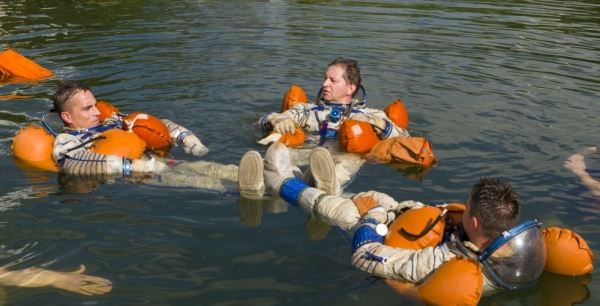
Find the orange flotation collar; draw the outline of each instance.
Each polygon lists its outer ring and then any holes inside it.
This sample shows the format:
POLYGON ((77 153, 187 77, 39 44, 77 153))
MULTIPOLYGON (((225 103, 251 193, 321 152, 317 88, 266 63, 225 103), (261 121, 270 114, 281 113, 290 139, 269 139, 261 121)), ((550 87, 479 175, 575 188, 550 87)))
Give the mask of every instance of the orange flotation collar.
POLYGON ((358 153, 360 154, 367 153, 379 142, 379 138, 369 123, 346 118, 342 123, 338 131, 338 137, 341 148, 350 153, 358 153))
POLYGON ((291 108, 297 104, 301 104, 308 103, 308 98, 303 88, 300 85, 294 84, 289 87, 282 100, 281 107, 281 113, 291 108))
POLYGON ((100 114, 99 115, 99 121, 102 122, 108 118, 109 118, 115 114, 119 113, 119 112, 118 108, 109 102, 105 100, 98 100, 96 104, 96 108, 97 108, 100 114))
POLYGON ((26 126, 17 132, 13 140, 11 147, 14 157, 18 159, 26 164, 36 168, 48 171, 57 172, 59 169, 52 157, 52 153, 54 142, 54 136, 50 134, 44 129, 38 126, 26 126))
POLYGON ((124 126, 122 127, 126 130, 134 133, 146 142, 147 149, 155 150, 166 150, 172 145, 172 141, 170 137, 169 131, 165 124, 161 120, 154 116, 143 112, 135 112, 126 116, 123 120, 124 126))
POLYGON ((135 134, 119 129, 111 129, 101 133, 90 149, 94 152, 106 155, 115 155, 131 159, 140 159, 145 150, 146 144, 142 139, 135 134))
POLYGON ((389 228, 387 236, 385 237, 384 244, 389 246, 401 248, 414 249, 421 249, 425 247, 436 247, 442 240, 444 235, 445 225, 444 218, 448 210, 433 206, 425 206, 419 208, 409 209, 396 218, 389 228))
POLYGON ((409 125, 409 121, 408 112, 402 100, 398 99, 395 101, 388 105, 384 110, 384 111, 388 118, 394 122, 397 126, 402 128, 407 129, 409 125))

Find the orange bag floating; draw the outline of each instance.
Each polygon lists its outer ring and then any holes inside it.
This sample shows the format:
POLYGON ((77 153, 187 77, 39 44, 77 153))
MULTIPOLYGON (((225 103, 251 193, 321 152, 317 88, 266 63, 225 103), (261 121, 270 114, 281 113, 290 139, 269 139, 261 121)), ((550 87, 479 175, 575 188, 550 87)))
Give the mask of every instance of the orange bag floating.
POLYGON ((342 123, 338 131, 339 142, 342 148, 351 153, 367 153, 379 142, 379 138, 369 123, 346 118, 342 123))
POLYGON ((46 69, 12 49, 10 48, 0 53, 0 79, 16 78, 26 80, 40 80, 52 76, 53 74, 50 70, 46 69))
POLYGON ((107 101, 103 100, 98 100, 96 104, 96 107, 100 113, 99 118, 100 122, 102 122, 106 119, 119 112, 118 108, 116 107, 112 104, 107 101))
POLYGON ((427 139, 420 137, 395 137, 393 138, 385 139, 376 144, 365 157, 368 159, 386 163, 395 162, 400 162, 418 165, 424 168, 430 167, 435 164, 436 159, 431 145, 427 139))
POLYGON ((132 159, 139 159, 142 155, 145 149, 145 142, 139 137, 136 134, 118 129, 112 129, 101 133, 102 138, 98 140, 92 145, 91 150, 94 152, 109 155, 115 155, 132 159))
POLYGON ((387 106, 384 111, 388 118, 394 122, 397 126, 402 128, 407 129, 409 125, 409 121, 408 112, 402 100, 398 99, 387 106))
POLYGON ((124 130, 131 131, 137 135, 146 142, 146 146, 150 149, 155 150, 160 150, 167 149, 172 143, 168 129, 164 123, 161 120, 154 116, 149 114, 138 112, 134 112, 125 117, 123 121, 124 123, 124 130))
POLYGON ((18 131, 13 139, 12 148, 13 154, 16 158, 33 167, 49 171, 58 172, 59 169, 52 157, 52 152, 54 144, 54 136, 46 132, 42 127, 32 126, 27 126, 18 131))
POLYGON ((417 289, 423 301, 428 305, 477 305, 481 297, 483 290, 483 278, 482 269, 479 263, 475 260, 463 258, 454 258, 443 264, 422 284, 417 289))
POLYGON ((443 237, 445 226, 444 221, 443 210, 434 206, 426 206, 418 208, 410 209, 404 212, 396 218, 390 226, 388 233, 384 240, 384 244, 389 246, 410 249, 421 249, 429 246, 432 247, 437 246, 441 241, 443 237))
POLYGON ((568 229, 553 227, 543 229, 543 234, 546 245, 547 255, 545 270, 551 272, 564 275, 576 276, 591 273, 593 270, 593 263, 594 257, 589 247, 584 239, 576 233, 568 229))
POLYGON ((304 103, 308 103, 308 98, 305 92, 301 86, 295 84, 290 86, 288 90, 284 96, 281 105, 281 113, 293 107, 294 105, 304 103))
POLYGON ((300 128, 296 128, 295 133, 296 134, 288 133, 283 134, 279 141, 280 142, 289 147, 296 147, 301 146, 303 145, 305 141, 305 136, 306 138, 304 131, 300 128))

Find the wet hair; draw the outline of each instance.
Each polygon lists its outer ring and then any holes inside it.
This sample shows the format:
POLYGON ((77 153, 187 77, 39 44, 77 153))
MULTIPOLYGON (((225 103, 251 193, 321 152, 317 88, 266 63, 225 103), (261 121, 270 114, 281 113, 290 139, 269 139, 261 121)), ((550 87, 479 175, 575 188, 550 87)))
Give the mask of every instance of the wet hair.
POLYGON ((356 88, 351 97, 355 97, 359 90, 362 81, 357 61, 347 58, 339 57, 332 61, 327 67, 336 66, 341 66, 345 71, 344 78, 348 83, 356 85, 356 88))
POLYGON ((52 98, 53 104, 53 111, 59 114, 67 109, 69 104, 70 99, 76 94, 81 91, 92 91, 87 85, 82 82, 78 81, 68 81, 70 82, 61 83, 58 87, 55 93, 52 98))
POLYGON ((489 238, 494 239, 506 231, 514 227, 518 220, 520 204, 516 193, 510 185, 495 178, 481 178, 479 182, 473 186, 469 199, 469 216, 479 218, 484 232, 489 238))

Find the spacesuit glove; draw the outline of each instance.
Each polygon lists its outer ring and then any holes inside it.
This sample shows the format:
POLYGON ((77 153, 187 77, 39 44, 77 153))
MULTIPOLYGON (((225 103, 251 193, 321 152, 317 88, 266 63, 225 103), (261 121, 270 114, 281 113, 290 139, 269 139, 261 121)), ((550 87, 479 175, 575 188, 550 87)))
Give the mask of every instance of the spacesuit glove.
POLYGON ((189 134, 184 138, 182 142, 182 146, 185 152, 191 154, 195 156, 202 156, 208 153, 209 149, 201 143, 201 142, 197 136, 193 134, 189 134))
POLYGON ((139 159, 133 160, 131 164, 132 172, 137 173, 161 173, 169 169, 168 165, 165 163, 164 159, 160 159, 155 157, 148 159, 139 159))
POLYGON ((368 211, 364 216, 362 219, 361 223, 366 221, 369 220, 375 220, 376 222, 386 224, 388 221, 388 212, 384 207, 380 206, 376 206, 368 211))
POLYGON ((278 133, 283 134, 288 133, 295 134, 296 126, 295 128, 295 123, 291 118, 287 117, 277 117, 270 122, 273 126, 273 130, 278 133))
POLYGON ((361 192, 355 195, 352 199, 355 200, 362 198, 368 198, 372 199, 373 203, 376 205, 381 206, 387 211, 394 211, 398 210, 399 204, 393 198, 386 194, 381 192, 373 191, 368 191, 366 192, 361 192))
POLYGON ((265 155, 264 162, 264 175, 265 189, 270 193, 274 195, 278 195, 282 184, 287 180, 294 177, 293 170, 296 168, 291 165, 288 148, 280 142, 274 142, 268 149, 265 155))

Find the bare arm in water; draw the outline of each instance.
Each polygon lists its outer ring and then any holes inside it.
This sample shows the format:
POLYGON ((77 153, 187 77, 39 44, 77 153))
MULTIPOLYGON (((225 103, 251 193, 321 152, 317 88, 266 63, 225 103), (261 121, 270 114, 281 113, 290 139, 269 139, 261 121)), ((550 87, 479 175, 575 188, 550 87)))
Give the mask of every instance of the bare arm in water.
POLYGON ((600 197, 600 182, 591 177, 587 171, 586 172, 585 156, 589 155, 597 151, 597 147, 588 147, 575 154, 571 155, 564 163, 564 166, 580 178, 582 182, 592 193, 595 197, 600 197))
POLYGON ((84 295, 99 295, 107 293, 112 290, 112 284, 109 280, 99 277, 83 274, 85 271, 85 266, 81 265, 77 270, 70 272, 63 272, 48 270, 40 268, 31 268, 20 270, 9 271, 6 267, 0 267, 0 286, 10 286, 34 288, 39 287, 52 287, 84 295))

